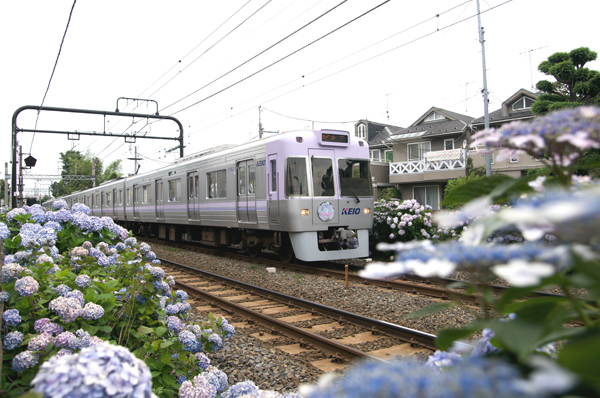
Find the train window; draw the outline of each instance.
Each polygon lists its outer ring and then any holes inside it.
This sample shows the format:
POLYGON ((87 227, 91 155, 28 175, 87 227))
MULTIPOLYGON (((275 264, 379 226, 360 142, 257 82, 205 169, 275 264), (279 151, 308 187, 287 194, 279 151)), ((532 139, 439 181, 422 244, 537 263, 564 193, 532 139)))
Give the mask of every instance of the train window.
POLYGON ((169 183, 169 196, 168 201, 171 202, 176 201, 180 201, 181 199, 181 182, 180 178, 175 180, 170 180, 169 183))
POLYGON ((272 193, 277 191, 277 179, 276 181, 277 175, 276 160, 272 160, 270 161, 271 169, 271 185, 270 189, 272 193))
POLYGON ((255 166, 253 165, 248 165, 248 193, 251 194, 255 194, 255 166))
POLYGON ((350 197, 359 196, 363 197, 372 196, 372 189, 369 162, 368 160, 350 159, 343 159, 338 160, 340 180, 341 196, 346 196, 350 197))
POLYGON ((289 196, 308 196, 308 184, 307 179, 306 158, 299 158, 291 157, 287 159, 285 179, 286 193, 289 196))
POLYGON ((334 196, 335 192, 335 188, 333 172, 333 164, 331 158, 320 158, 312 157, 311 160, 314 196, 334 196))
POLYGON ((126 192, 126 203, 127 205, 131 205, 132 194, 131 189, 132 188, 128 188, 126 192))
POLYGON ((142 187, 142 203, 151 203, 150 192, 150 185, 147 185, 142 187))
POLYGON ((118 192, 118 197, 119 199, 118 204, 121 205, 123 204, 123 192, 124 191, 120 190, 118 192))
POLYGON ((227 196, 226 187, 226 170, 218 170, 220 171, 211 172, 206 174, 207 178, 207 198, 224 198, 227 196))
POLYGON ((246 177, 245 166, 241 166, 239 167, 238 168, 238 195, 245 195, 246 193, 246 177))
POLYGON ((109 206, 111 205, 111 201, 110 199, 111 193, 109 192, 107 193, 106 194, 106 205, 109 206))

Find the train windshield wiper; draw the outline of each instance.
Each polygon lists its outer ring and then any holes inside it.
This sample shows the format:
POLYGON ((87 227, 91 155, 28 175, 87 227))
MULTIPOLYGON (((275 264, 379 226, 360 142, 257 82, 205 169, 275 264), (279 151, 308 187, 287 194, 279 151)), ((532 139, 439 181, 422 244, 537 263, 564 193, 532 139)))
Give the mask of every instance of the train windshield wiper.
POLYGON ((352 189, 351 192, 352 194, 356 200, 357 203, 360 203, 360 199, 358 197, 353 191, 352 189))

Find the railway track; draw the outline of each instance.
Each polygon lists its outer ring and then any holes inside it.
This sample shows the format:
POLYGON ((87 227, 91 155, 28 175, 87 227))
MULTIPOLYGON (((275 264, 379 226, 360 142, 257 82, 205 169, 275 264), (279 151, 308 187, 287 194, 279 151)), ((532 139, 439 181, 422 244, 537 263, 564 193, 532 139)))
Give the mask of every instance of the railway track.
POLYGON ((176 288, 188 292, 193 308, 197 311, 206 314, 211 312, 216 316, 220 315, 233 320, 232 324, 237 328, 251 327, 258 330, 253 336, 264 341, 283 338, 284 344, 275 347, 292 355, 297 355, 311 351, 315 359, 311 361, 312 365, 325 372, 337 369, 342 369, 354 360, 365 358, 376 360, 392 359, 397 356, 412 355, 419 352, 427 355, 435 350, 434 335, 354 314, 341 310, 247 284, 161 258, 162 267, 167 275, 173 275, 176 281, 176 288), (371 343, 376 341, 380 349, 370 350, 371 343))

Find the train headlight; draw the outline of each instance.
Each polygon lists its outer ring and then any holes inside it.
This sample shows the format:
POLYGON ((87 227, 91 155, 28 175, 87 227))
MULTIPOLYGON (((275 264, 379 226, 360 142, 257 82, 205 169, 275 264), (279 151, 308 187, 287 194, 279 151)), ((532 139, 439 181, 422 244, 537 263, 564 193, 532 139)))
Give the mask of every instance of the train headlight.
POLYGON ((369 214, 371 213, 371 209, 369 208, 364 208, 364 214, 369 214))
POLYGON ((301 215, 304 216, 308 216, 309 214, 309 209, 301 209, 301 215))

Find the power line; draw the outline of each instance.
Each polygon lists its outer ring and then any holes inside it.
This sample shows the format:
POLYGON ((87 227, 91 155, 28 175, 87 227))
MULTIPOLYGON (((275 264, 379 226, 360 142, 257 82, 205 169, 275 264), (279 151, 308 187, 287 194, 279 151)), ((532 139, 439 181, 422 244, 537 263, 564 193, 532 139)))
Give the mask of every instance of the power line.
MULTIPOLYGON (((338 4, 317 17, 277 42, 260 52, 214 80, 173 103, 160 110, 162 111, 180 102, 217 81, 231 73, 261 55, 268 51, 292 36, 310 25, 321 18, 337 8, 349 0, 344 0, 338 4)), ((295 53, 295 52, 275 62, 275 63, 279 62, 284 59, 295 53)), ((275 65, 271 63, 267 68, 273 65, 275 65)), ((296 52, 302 50, 302 49, 296 51, 296 52)))
MULTIPOLYGON (((74 8, 77 0, 74 0, 69 16, 65 30, 61 42, 57 56, 55 62, 49 81, 48 85, 42 100, 40 107, 44 105, 45 99, 47 95, 54 75, 58 62, 69 26, 74 8)), ((37 125, 39 117, 40 111, 38 109, 34 130, 37 130, 37 125)), ((31 152, 33 143, 35 135, 34 131, 30 147, 30 154, 31 152)))
POLYGON ((325 124, 337 124, 354 123, 358 121, 359 120, 345 121, 338 122, 322 121, 318 121, 316 120, 299 118, 285 115, 282 114, 268 109, 263 106, 262 109, 278 115, 284 117, 296 120, 305 121, 315 122, 325 124))
MULTIPOLYGON (((205 54, 227 37, 241 26, 260 11, 269 4, 273 0, 268 0, 266 3, 235 27, 231 30, 224 36, 211 46, 202 53, 189 64, 185 67, 177 74, 175 75, 150 95, 150 97, 155 94, 174 79, 182 72, 190 66, 205 54)), ((160 110, 161 111, 175 104, 172 104, 160 110)), ((180 100, 175 103, 180 101, 180 100)))

